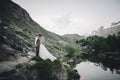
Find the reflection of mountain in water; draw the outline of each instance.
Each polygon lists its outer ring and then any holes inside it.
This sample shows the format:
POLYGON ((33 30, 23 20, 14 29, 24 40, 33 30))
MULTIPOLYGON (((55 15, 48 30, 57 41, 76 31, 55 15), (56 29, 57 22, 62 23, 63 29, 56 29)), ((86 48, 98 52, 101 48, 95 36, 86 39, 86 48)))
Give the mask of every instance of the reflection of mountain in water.
POLYGON ((95 63, 93 62, 86 61, 84 62, 80 62, 82 63, 78 64, 76 68, 81 75, 81 78, 83 78, 83 80, 119 80, 120 78, 120 74, 116 74, 115 70, 111 75, 111 70, 109 68, 103 69, 101 68, 104 68, 102 64, 95 63))
MULTIPOLYGON (((97 55, 85 54, 87 55, 83 54, 82 53, 82 58, 91 62, 95 63, 96 65, 101 67, 102 69, 107 70, 109 69, 112 73, 120 74, 120 61, 119 56, 117 57, 113 57, 113 55, 105 55, 104 53, 104 56, 99 56, 101 55, 95 56, 97 55)), ((115 53, 114 54, 115 56, 115 53)), ((117 56, 117 55, 116 54, 116 56, 117 56)))

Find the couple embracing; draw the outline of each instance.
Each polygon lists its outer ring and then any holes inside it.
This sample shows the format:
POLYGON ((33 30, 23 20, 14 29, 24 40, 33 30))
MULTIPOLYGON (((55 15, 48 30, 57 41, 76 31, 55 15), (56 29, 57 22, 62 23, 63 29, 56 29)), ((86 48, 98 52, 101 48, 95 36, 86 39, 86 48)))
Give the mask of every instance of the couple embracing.
POLYGON ((47 49, 44 44, 44 39, 43 35, 39 33, 40 34, 36 35, 35 41, 36 53, 36 57, 39 57, 43 59, 43 60, 50 59, 52 61, 56 60, 56 56, 55 58, 47 49))

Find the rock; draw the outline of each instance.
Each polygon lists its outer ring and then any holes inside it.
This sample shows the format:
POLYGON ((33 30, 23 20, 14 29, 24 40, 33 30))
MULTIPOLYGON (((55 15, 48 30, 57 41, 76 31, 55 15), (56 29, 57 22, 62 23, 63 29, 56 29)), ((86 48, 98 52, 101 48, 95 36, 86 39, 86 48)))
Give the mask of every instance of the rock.
POLYGON ((10 51, 11 51, 15 50, 13 49, 8 45, 4 44, 3 43, 2 48, 10 51))
POLYGON ((26 53, 30 56, 34 57, 35 56, 35 52, 28 51, 30 52, 26 53))
POLYGON ((33 60, 32 59, 29 63, 28 61, 28 65, 32 66, 33 65, 37 62, 33 60))
POLYGON ((20 63, 16 65, 16 68, 22 68, 23 66, 23 64, 20 64, 20 63))
POLYGON ((12 67, 5 63, 1 63, 0 66, 0 74, 4 72, 6 72, 16 69, 12 67))

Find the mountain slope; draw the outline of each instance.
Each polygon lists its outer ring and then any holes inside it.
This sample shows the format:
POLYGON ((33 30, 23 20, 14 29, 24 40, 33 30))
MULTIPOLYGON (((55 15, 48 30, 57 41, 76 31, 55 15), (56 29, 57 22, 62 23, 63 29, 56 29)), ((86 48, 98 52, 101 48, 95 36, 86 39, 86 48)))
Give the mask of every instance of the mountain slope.
POLYGON ((30 15, 28 14, 26 10, 25 10, 15 3, 10 0, 0 0, 0 46, 1 44, 0 48, 0 52, 3 53, 5 51, 7 52, 12 51, 13 54, 15 50, 16 52, 25 50, 26 51, 33 50, 34 48, 34 40, 36 33, 42 33, 45 37, 45 44, 48 48, 48 50, 54 53, 54 54, 58 52, 59 53, 63 53, 59 51, 61 50, 55 48, 54 46, 56 46, 56 44, 60 49, 62 44, 59 43, 59 41, 61 41, 65 42, 63 38, 58 35, 48 31, 41 27, 41 26, 31 19, 30 15), (58 43, 60 45, 57 45, 58 43))
POLYGON ((62 39, 63 38, 69 42, 71 42, 75 43, 77 39, 78 40, 85 38, 83 37, 85 36, 81 36, 77 34, 64 34, 66 35, 62 35, 62 39))

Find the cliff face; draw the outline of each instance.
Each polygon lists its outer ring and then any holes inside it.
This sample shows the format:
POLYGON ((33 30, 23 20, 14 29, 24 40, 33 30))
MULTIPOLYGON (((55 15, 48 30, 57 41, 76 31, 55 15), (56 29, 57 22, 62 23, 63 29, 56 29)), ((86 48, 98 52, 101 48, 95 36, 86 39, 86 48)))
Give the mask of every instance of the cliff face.
POLYGON ((14 3, 10 0, 0 0, 0 46, 1 44, 0 48, 1 58, 0 56, 0 61, 8 60, 10 56, 11 57, 13 57, 14 56, 15 58, 15 53, 18 53, 16 52, 21 51, 22 53, 23 49, 27 51, 31 49, 29 48, 32 48, 32 44, 30 44, 30 40, 29 40, 31 36, 28 36, 28 34, 34 34, 32 33, 31 32, 28 28, 30 23, 31 24, 33 22, 29 15, 26 11, 16 4, 14 3), (24 30, 26 30, 25 34, 24 31, 24 30), (29 24, 26 24, 27 23, 29 24))
POLYGON ((1 0, 0 3, 1 1, 0 5, 1 3, 0 8, 0 12, 3 12, 1 13, 0 14, 5 17, 6 15, 6 17, 11 16, 15 18, 20 21, 25 22, 31 23, 32 21, 32 20, 27 12, 22 8, 18 5, 14 3, 10 0, 1 0))

